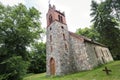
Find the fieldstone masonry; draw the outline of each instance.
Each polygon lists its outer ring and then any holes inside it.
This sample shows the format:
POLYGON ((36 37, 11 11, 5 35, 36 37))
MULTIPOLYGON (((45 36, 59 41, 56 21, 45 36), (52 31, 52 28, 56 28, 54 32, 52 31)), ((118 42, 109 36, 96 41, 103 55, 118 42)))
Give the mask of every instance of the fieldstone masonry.
POLYGON ((49 9, 47 15, 47 33, 46 49, 46 53, 47 59, 46 57, 47 63, 46 68, 47 66, 47 72, 46 70, 47 75, 58 75, 58 76, 67 74, 71 73, 76 72, 87 70, 90 70, 95 67, 101 64, 107 63, 108 62, 113 61, 113 59, 109 50, 109 49, 102 44, 96 42, 90 39, 83 36, 78 35, 69 31, 68 30, 68 29, 65 18, 65 14, 60 12, 56 10, 55 6, 53 6, 49 5, 49 9))

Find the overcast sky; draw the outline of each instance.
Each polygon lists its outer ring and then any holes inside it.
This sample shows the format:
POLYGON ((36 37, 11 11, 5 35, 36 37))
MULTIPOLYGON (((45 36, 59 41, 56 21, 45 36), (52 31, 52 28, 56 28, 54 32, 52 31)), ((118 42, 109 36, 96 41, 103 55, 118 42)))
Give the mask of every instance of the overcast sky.
MULTIPOLYGON (((75 32, 77 30, 75 29, 81 28, 88 27, 93 24, 91 23, 90 22, 92 18, 90 16, 90 10, 91 6, 90 8, 91 2, 93 0, 51 0, 50 2, 53 6, 53 3, 56 7, 56 9, 61 11, 62 12, 64 11, 66 16, 67 26, 68 24, 69 31, 75 32)), ((42 17, 41 21, 42 23, 42 27, 46 27, 46 14, 48 10, 48 0, 0 0, 0 3, 1 1, 4 5, 8 5, 12 6, 19 3, 22 3, 28 7, 32 7, 33 6, 39 10, 42 14, 41 17, 42 17)), ((102 0, 94 0, 99 2, 102 0)))

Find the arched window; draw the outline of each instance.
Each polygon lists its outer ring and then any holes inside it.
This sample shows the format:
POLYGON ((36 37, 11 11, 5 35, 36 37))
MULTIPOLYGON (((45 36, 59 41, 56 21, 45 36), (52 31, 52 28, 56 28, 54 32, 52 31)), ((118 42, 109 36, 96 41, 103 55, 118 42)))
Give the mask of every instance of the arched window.
POLYGON ((52 30, 51 26, 50 29, 51 30, 52 30))
POLYGON ((101 48, 101 52, 103 56, 104 58, 105 56, 103 50, 101 48))
POLYGON ((62 29, 65 29, 63 28, 65 27, 61 26, 62 29))
POLYGON ((98 59, 98 55, 95 47, 94 48, 95 54, 98 59))
POLYGON ((66 43, 65 46, 65 50, 68 51, 68 47, 66 43))
POLYGON ((107 50, 106 49, 106 53, 109 58, 109 54, 107 50))
POLYGON ((58 15, 58 19, 60 23, 61 21, 63 24, 63 20, 62 16, 58 15))
POLYGON ((51 47, 51 53, 53 51, 53 47, 51 45, 50 49, 51 47))
POLYGON ((49 17, 49 23, 52 23, 53 19, 51 14, 49 17))
POLYGON ((59 23, 61 21, 60 16, 59 14, 58 17, 59 23))
POLYGON ((64 33, 63 35, 63 39, 66 40, 65 35, 64 33))
POLYGON ((59 21, 63 23, 63 19, 61 15, 60 18, 61 20, 59 21))
POLYGON ((50 35, 50 43, 52 40, 52 35, 50 35))

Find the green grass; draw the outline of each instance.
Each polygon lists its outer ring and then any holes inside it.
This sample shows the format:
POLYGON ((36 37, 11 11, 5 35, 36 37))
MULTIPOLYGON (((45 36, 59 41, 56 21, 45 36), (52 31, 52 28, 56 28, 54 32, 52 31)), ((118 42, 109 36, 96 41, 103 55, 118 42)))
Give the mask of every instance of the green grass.
POLYGON ((58 77, 46 77, 46 74, 45 73, 39 74, 34 74, 26 77, 22 80, 120 80, 120 61, 116 61, 112 62, 108 64, 106 64, 93 70, 89 71, 81 72, 67 75, 58 77), (112 72, 111 71, 110 75, 106 75, 105 72, 101 71, 103 70, 106 65, 110 70, 111 68, 112 72))

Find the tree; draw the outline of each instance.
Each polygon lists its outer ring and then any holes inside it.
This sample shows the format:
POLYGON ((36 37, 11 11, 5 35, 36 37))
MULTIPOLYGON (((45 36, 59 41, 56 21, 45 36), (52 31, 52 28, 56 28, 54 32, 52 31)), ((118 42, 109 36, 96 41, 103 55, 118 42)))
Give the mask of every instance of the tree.
POLYGON ((22 80, 23 77, 27 71, 29 63, 30 62, 24 61, 23 60, 21 56, 14 56, 12 57, 11 57, 0 64, 2 68, 0 68, 0 73, 1 71, 0 76, 0 80, 22 80))
POLYGON ((88 27, 82 29, 80 28, 76 30, 76 33, 83 36, 87 37, 91 39, 99 42, 100 41, 100 37, 98 32, 95 30, 93 26, 92 25, 89 29, 88 27))
POLYGON ((5 6, 1 4, 0 5, 0 77, 1 75, 3 79, 1 80, 19 80, 23 77, 22 74, 25 74, 28 67, 29 66, 25 63, 28 63, 29 59, 29 52, 27 51, 27 47, 37 39, 40 38, 40 34, 43 33, 43 30, 40 25, 40 12, 33 7, 28 9, 22 4, 16 5, 11 7, 9 6, 5 6))
POLYGON ((108 46, 111 51, 114 58, 117 59, 118 59, 117 56, 119 56, 120 58, 120 49, 119 51, 120 47, 119 45, 120 43, 120 35, 119 20, 116 18, 114 17, 119 15, 115 14, 112 13, 116 12, 118 11, 114 9, 118 9, 113 6, 114 5, 119 5, 120 7, 120 4, 116 3, 119 1, 117 0, 104 0, 106 1, 102 2, 99 4, 94 1, 92 1, 91 9, 92 11, 91 16, 94 17, 92 21, 94 22, 94 27, 99 33, 101 38, 101 42, 106 45, 108 46))
POLYGON ((29 72, 34 73, 39 73, 47 71, 46 70, 46 47, 45 43, 41 42, 42 43, 34 43, 32 50, 33 49, 31 52, 31 60, 30 58, 31 63, 29 68, 29 72))

